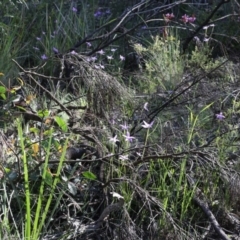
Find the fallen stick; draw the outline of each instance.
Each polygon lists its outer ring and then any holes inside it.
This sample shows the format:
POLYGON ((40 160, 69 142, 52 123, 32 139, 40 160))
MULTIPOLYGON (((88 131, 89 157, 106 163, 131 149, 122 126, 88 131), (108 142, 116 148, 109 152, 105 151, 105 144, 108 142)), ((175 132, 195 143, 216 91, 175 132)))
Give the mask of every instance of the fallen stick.
POLYGON ((187 174, 188 181, 191 186, 196 188, 196 191, 194 197, 193 195, 193 199, 203 211, 207 216, 212 224, 214 229, 222 240, 230 240, 230 239, 222 229, 220 225, 214 215, 211 211, 209 207, 207 202, 203 200, 202 200, 198 197, 200 196, 204 197, 204 195, 200 189, 196 187, 195 186, 194 180, 188 175, 187 174))

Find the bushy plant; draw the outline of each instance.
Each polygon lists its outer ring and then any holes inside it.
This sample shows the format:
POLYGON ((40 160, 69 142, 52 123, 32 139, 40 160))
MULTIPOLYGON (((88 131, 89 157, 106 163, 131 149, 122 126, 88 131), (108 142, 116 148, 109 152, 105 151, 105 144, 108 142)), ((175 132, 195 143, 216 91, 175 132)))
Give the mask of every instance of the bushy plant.
POLYGON ((147 92, 152 93, 159 88, 165 91, 169 91, 174 89, 176 85, 180 83, 183 74, 184 66, 184 61, 180 51, 180 41, 173 36, 171 36, 165 39, 159 36, 153 37, 153 42, 150 46, 146 48, 139 44, 134 45, 135 49, 140 56, 141 54, 145 61, 146 71, 146 77, 142 80, 139 81, 142 90, 147 92))

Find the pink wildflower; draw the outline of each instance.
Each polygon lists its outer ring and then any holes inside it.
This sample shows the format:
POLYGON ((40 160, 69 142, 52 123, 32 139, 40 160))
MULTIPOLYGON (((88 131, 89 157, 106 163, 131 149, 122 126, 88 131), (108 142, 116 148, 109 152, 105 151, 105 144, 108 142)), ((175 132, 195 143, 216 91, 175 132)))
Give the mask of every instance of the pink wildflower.
POLYGON ((168 13, 164 15, 167 20, 171 20, 175 17, 173 13, 168 13))

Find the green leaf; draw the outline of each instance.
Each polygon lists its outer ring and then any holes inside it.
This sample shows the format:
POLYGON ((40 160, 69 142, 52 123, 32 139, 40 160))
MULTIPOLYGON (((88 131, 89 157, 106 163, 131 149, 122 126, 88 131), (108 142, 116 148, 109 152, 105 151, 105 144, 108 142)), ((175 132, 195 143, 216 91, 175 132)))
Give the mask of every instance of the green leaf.
POLYGON ((0 86, 0 94, 5 94, 6 92, 6 88, 2 86, 0 86))
POLYGON ((38 133, 41 131, 37 128, 33 127, 29 129, 31 131, 29 132, 38 133))
POLYGON ((57 116, 54 118, 59 127, 65 132, 67 132, 67 128, 68 130, 67 125, 66 121, 64 121, 64 119, 58 116, 57 116))
POLYGON ((89 171, 86 171, 82 173, 84 177, 90 180, 95 180, 97 178, 96 175, 89 171))
POLYGON ((46 136, 51 136, 53 132, 51 129, 49 130, 44 131, 43 135, 46 136))
POLYGON ((16 106, 16 107, 24 112, 26 112, 26 108, 25 108, 21 106, 16 106))
POLYGON ((4 170, 7 174, 11 172, 11 169, 8 168, 4 168, 4 170))
POLYGON ((52 174, 50 172, 46 171, 45 181, 47 185, 52 186, 53 180, 52 174))
POLYGON ((1 99, 2 97, 5 101, 6 99, 6 94, 5 96, 6 91, 6 88, 2 86, 0 86, 0 93, 1 99))
POLYGON ((4 98, 2 99, 6 100, 6 95, 4 94, 0 94, 1 98, 4 98))
POLYGON ((49 112, 46 108, 45 110, 39 110, 37 113, 38 116, 42 118, 49 116, 50 113, 49 112))

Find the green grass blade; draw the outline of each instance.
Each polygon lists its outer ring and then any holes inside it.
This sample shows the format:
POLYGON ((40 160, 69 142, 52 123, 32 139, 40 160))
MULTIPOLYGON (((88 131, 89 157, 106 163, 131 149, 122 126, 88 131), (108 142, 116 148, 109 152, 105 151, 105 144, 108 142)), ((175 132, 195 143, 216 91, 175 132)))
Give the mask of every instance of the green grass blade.
POLYGON ((20 141, 20 146, 22 151, 22 155, 24 171, 24 184, 26 199, 26 205, 25 224, 25 239, 30 239, 31 233, 31 213, 30 194, 29 182, 28 169, 28 165, 25 148, 24 141, 23 133, 21 123, 21 121, 18 121, 18 134, 20 141))
MULTIPOLYGON (((43 170, 42 179, 40 187, 38 199, 37 203, 37 207, 35 217, 33 229, 32 236, 33 239, 37 239, 37 232, 39 232, 42 230, 40 229, 39 229, 38 225, 40 217, 40 213, 42 205, 43 196, 44 192, 45 181, 46 175, 48 168, 48 164, 49 160, 50 152, 52 141, 52 137, 49 138, 49 142, 48 144, 46 157, 43 170)), ((52 134, 49 135, 52 136, 52 134)))

